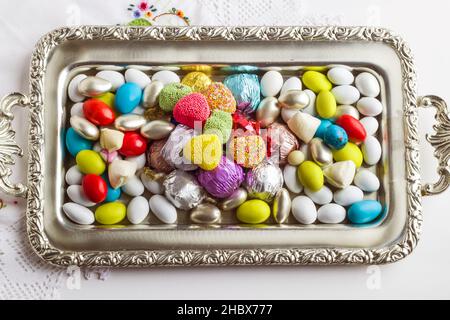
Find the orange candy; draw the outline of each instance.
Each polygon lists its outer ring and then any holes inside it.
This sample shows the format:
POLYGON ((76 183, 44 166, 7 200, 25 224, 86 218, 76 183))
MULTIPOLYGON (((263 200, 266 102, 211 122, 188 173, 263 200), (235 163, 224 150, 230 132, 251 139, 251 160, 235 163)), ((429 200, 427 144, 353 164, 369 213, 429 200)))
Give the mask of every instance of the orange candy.
POLYGON ((236 163, 246 168, 251 168, 257 165, 265 158, 266 154, 266 146, 264 141, 262 137, 258 135, 249 135, 247 136, 240 136, 234 137, 230 145, 230 151, 236 163))
POLYGON ((236 101, 232 93, 223 83, 218 82, 214 82, 207 87, 208 88, 201 93, 205 96, 211 111, 216 109, 231 113, 234 113, 236 110, 236 101))

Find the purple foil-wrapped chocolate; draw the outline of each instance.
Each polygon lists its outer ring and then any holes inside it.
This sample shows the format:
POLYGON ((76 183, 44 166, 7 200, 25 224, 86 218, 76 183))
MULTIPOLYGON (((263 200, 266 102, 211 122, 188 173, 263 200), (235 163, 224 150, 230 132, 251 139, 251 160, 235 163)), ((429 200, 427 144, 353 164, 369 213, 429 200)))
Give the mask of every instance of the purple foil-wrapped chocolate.
POLYGON ((283 124, 275 122, 271 125, 265 130, 261 130, 261 135, 266 143, 268 149, 267 152, 267 158, 276 164, 278 163, 282 165, 287 163, 287 157, 291 151, 299 149, 300 145, 298 140, 295 135, 291 132, 287 126, 283 124))
POLYGON ((157 140, 152 143, 151 144, 148 150, 147 155, 147 160, 150 165, 154 170, 159 172, 170 173, 174 169, 170 164, 166 162, 162 155, 161 151, 165 144, 167 140, 168 139, 163 139, 161 140, 157 140))
POLYGON ((284 182, 283 175, 281 170, 279 166, 275 164, 268 160, 265 160, 259 164, 255 167, 248 171, 244 183, 248 193, 249 198, 255 198, 263 200, 270 203, 282 187, 284 182))
POLYGON ((242 168, 231 160, 226 157, 227 156, 222 156, 221 160, 218 166, 213 170, 208 171, 204 170, 200 170, 198 174, 197 178, 200 184, 213 196, 217 198, 226 198, 230 196, 240 185, 243 181, 244 177, 244 173, 242 168))
POLYGON ((178 169, 185 171, 190 171, 195 170, 199 167, 191 163, 183 157, 183 149, 186 144, 194 135, 194 130, 186 126, 179 124, 171 133, 161 151, 162 156, 169 165, 178 169))

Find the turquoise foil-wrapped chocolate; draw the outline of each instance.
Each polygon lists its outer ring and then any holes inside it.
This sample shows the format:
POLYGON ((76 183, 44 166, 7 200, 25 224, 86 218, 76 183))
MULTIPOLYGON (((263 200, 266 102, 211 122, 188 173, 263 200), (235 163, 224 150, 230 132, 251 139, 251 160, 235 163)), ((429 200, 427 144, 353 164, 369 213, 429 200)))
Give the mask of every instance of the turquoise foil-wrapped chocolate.
POLYGON ((260 102, 260 86, 258 76, 254 74, 243 73, 241 74, 234 74, 226 77, 223 82, 225 86, 229 88, 233 94, 237 104, 237 109, 247 114, 253 113, 257 108, 260 102))
POLYGON ((226 72, 235 73, 246 73, 255 72, 259 70, 260 69, 256 66, 250 65, 230 65, 225 67, 224 66, 221 70, 226 72))

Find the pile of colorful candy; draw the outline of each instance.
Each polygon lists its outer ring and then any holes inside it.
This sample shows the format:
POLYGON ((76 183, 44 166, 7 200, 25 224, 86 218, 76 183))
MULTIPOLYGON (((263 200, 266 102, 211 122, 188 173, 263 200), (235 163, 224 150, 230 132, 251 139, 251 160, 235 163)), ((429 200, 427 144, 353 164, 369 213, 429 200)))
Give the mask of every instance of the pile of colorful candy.
POLYGON ((231 66, 222 69, 228 74, 222 82, 215 82, 207 72, 195 71, 183 72, 182 80, 174 71, 164 70, 149 74, 131 67, 125 71, 103 70, 94 75, 78 74, 68 84, 68 97, 73 103, 65 141, 67 149, 76 162, 66 173, 67 195, 71 202, 64 203, 63 210, 69 219, 80 224, 144 223, 151 211, 162 223, 173 224, 189 210, 191 223, 219 224, 224 214, 232 215, 245 224, 286 223, 295 221, 302 224, 323 223, 368 223, 379 217, 383 209, 375 193, 381 186, 373 170, 381 158, 381 145, 375 136, 383 107, 379 99, 381 85, 371 72, 357 72, 345 66, 326 68, 307 68, 299 75, 284 79, 280 71, 270 70, 259 76, 259 68, 247 66, 231 66))

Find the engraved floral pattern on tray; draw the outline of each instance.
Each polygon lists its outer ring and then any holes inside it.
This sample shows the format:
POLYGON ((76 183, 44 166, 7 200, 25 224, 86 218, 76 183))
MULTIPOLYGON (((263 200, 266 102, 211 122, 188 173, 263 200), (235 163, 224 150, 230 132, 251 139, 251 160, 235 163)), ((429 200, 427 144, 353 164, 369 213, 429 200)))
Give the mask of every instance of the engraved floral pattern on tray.
POLYGON ((30 89, 31 121, 29 136, 29 188, 27 196, 27 229, 32 247, 43 259, 55 265, 110 266, 170 266, 193 265, 250 265, 313 264, 379 264, 397 261, 408 255, 417 244, 420 234, 422 219, 420 187, 416 93, 416 76, 410 49, 402 39, 386 29, 365 27, 182 27, 109 27, 85 26, 76 28, 60 28, 45 35, 38 43, 33 54, 31 65, 30 89), (43 144, 44 140, 43 111, 44 76, 46 69, 47 59, 53 48, 66 41, 72 40, 189 40, 200 41, 215 40, 232 41, 236 40, 255 41, 287 40, 292 41, 369 41, 384 42, 395 50, 401 62, 404 94, 403 103, 406 155, 405 153, 408 211, 407 225, 403 236, 398 242, 388 247, 372 249, 315 248, 275 249, 173 250, 133 251, 96 251, 74 252, 62 251, 52 246, 45 235, 43 221, 44 182, 43 169, 43 144))

